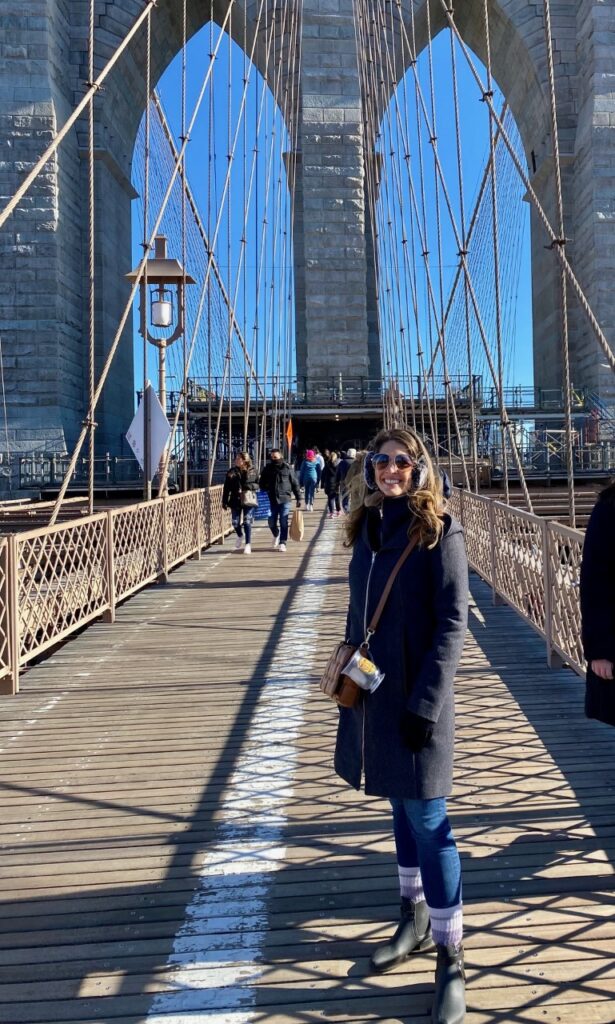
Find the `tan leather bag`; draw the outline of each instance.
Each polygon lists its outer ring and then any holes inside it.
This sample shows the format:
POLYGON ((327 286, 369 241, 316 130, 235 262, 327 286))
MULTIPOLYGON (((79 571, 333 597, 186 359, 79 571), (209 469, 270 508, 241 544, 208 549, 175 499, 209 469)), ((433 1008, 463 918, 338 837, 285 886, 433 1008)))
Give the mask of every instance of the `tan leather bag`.
MULTIPOLYGON (((354 654, 357 647, 341 641, 336 647, 328 661, 320 681, 320 690, 340 704, 340 692, 343 670, 354 654)), ((359 696, 359 688, 354 681, 349 680, 357 692, 353 697, 353 703, 344 705, 353 707, 359 696)), ((350 695, 346 695, 348 700, 350 695)))
MULTIPOLYGON (((343 707, 355 707, 359 702, 363 691, 355 681, 344 675, 344 669, 358 648, 346 642, 339 642, 334 650, 327 663, 320 681, 320 690, 343 707)), ((377 607, 371 620, 361 647, 369 658, 369 641, 375 632, 395 580, 404 563, 418 542, 418 534, 415 533, 392 570, 377 607)))
POLYGON ((302 511, 296 508, 292 514, 289 530, 289 538, 295 542, 299 542, 303 539, 304 533, 304 519, 302 511))

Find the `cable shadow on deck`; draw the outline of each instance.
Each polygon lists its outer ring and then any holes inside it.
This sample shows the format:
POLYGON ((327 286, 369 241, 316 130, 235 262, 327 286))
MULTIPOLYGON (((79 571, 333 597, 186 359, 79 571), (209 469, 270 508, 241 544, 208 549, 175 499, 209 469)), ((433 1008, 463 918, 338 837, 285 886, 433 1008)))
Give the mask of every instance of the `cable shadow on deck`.
MULTIPOLYGON (((295 596, 304 585, 305 569, 322 530, 322 522, 305 550, 294 579, 284 579, 286 594, 272 621, 268 637, 256 661, 245 655, 249 674, 235 692, 236 714, 222 744, 216 743, 203 754, 208 776, 207 785, 180 755, 174 768, 168 769, 155 784, 169 796, 160 802, 170 808, 166 849, 160 849, 160 833, 152 832, 152 823, 162 817, 136 805, 130 785, 130 769, 123 775, 120 761, 112 809, 118 813, 101 824, 99 813, 110 806, 93 791, 112 787, 108 769, 103 767, 69 786, 34 786, 37 800, 51 799, 52 810, 45 822, 66 818, 66 827, 56 846, 59 875, 47 866, 48 890, 36 898, 27 898, 28 878, 41 872, 36 854, 55 854, 52 842, 35 843, 36 832, 18 834, 15 849, 20 865, 24 859, 23 838, 27 839, 30 867, 24 872, 16 866, 14 883, 6 882, 0 938, 6 956, 0 969, 0 1020, 12 1023, 38 1021, 117 1018, 136 1021, 144 1020, 160 983, 174 989, 173 974, 177 961, 169 961, 175 938, 185 919, 185 909, 198 883, 198 856, 215 844, 219 828, 217 818, 220 801, 237 764, 263 688, 271 672, 279 641, 295 596), (130 884, 130 860, 120 858, 132 849, 142 851, 152 845, 151 878, 159 876, 160 856, 168 861, 163 878, 149 884, 141 865, 138 884, 130 884), (80 879, 67 874, 67 862, 85 863, 99 855, 107 842, 116 849, 101 866, 101 876, 80 879), (177 797, 187 783, 201 790, 198 807, 188 820, 177 797), (68 811, 63 808, 64 789, 78 789, 78 799, 67 796, 68 811)), ((169 684, 164 682, 165 663, 152 674, 151 700, 172 723, 177 712, 169 684)), ((92 715, 100 714, 96 699, 106 691, 103 677, 86 688, 82 696, 92 701, 92 715)), ((0 788, 4 803, 31 790, 24 779, 13 787, 0 788)), ((226 897, 220 903, 221 913, 232 932, 232 910, 226 897)), ((156 780, 156 744, 144 755, 156 780)), ((126 726, 130 725, 130 688, 125 687, 126 726)), ((10 877, 11 849, 4 845, 5 873, 10 877)), ((217 944, 213 935, 201 944, 209 950, 217 944)), ((174 580, 160 593, 172 597, 174 580)), ((165 628, 163 607, 155 624, 165 628)), ((124 724, 120 719, 115 736, 118 744, 124 724)), ((110 644, 117 635, 109 632, 110 644)))

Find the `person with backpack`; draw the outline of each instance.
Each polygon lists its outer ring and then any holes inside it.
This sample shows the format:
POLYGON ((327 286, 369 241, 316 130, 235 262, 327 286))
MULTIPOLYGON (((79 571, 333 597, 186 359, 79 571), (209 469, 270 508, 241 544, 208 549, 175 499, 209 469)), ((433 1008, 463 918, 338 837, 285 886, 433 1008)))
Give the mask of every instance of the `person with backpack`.
POLYGON ((298 481, 292 467, 284 460, 280 450, 275 448, 270 451, 270 460, 261 473, 259 481, 260 489, 267 492, 271 510, 268 523, 273 538, 272 547, 283 553, 287 550, 286 545, 288 537, 289 519, 292 499, 294 494, 297 509, 301 507, 301 495, 298 481))

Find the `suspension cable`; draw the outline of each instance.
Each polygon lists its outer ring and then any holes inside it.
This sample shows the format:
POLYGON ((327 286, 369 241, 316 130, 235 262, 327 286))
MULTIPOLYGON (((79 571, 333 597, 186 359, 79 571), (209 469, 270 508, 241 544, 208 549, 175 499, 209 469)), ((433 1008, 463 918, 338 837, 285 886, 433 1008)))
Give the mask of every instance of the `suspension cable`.
MULTIPOLYGON (((500 285, 500 258, 498 220, 498 199, 493 117, 489 106, 489 148, 491 172, 491 207, 492 213, 493 265, 495 295, 496 339, 497 364, 500 387, 500 407, 503 479, 506 505, 510 504, 508 461, 504 425, 504 412, 503 407, 504 397, 503 362, 501 320, 500 285)), ((493 97, 492 80, 490 27, 488 4, 488 0, 483 1, 483 13, 486 53, 487 91, 485 96, 493 97)))
MULTIPOLYGON (((167 189, 153 229, 144 245, 145 251, 136 272, 134 281, 117 329, 106 358, 93 398, 92 415, 96 408, 135 299, 143 277, 147 270, 146 266, 154 239, 158 231, 181 164, 177 161, 167 189)), ((61 487, 50 517, 49 525, 55 525, 70 480, 72 476, 88 430, 87 424, 80 432, 61 487)), ((203 84, 197 99, 187 134, 189 138, 211 75, 212 62, 207 70, 203 84)), ((223 31, 229 18, 235 0, 229 0, 229 4, 222 28, 223 31)), ((151 13, 153 5, 150 1, 145 12, 146 20, 151 13)), ((179 154, 180 158, 187 143, 185 140, 179 154)))
MULTIPOLYGON (((487 96, 485 100, 491 109, 495 123, 500 129, 504 143, 546 231, 552 245, 553 251, 560 262, 573 289, 585 313, 598 342, 611 368, 615 373, 615 355, 591 308, 589 301, 570 264, 564 251, 564 247, 558 243, 559 236, 554 230, 533 186, 522 166, 513 144, 493 105, 493 99, 487 96)), ((473 76, 476 81, 483 97, 487 92, 473 60, 450 11, 446 5, 446 0, 440 0, 447 20, 457 39, 473 76)))
MULTIPOLYGON (((96 326, 95 295, 95 153, 94 126, 94 94, 88 108, 88 283, 88 312, 89 318, 88 351, 88 411, 89 439, 88 510, 90 515, 94 513, 95 424, 93 418, 93 404, 95 380, 95 344, 96 326)), ((94 82, 95 0, 90 0, 89 14, 88 53, 89 87, 94 82)))
MULTIPOLYGON (((564 399, 566 442, 567 476, 569 511, 569 525, 575 529, 576 521, 573 447, 572 430, 571 383, 569 345, 569 334, 566 273, 563 264, 560 268, 560 285, 562 316, 562 333, 561 337, 564 384, 564 399)), ((559 237, 552 245, 556 248, 564 248, 566 243, 559 144, 559 133, 556 102, 550 6, 549 0, 544 0, 544 23, 549 89, 555 189, 556 197, 559 237)))

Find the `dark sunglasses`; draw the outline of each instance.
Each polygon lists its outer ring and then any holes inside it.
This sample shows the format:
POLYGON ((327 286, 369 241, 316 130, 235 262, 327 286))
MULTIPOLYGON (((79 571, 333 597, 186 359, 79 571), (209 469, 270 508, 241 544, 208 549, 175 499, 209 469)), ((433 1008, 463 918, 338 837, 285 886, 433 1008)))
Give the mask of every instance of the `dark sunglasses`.
POLYGON ((388 467, 392 461, 395 465, 399 470, 409 470, 416 464, 410 457, 400 453, 391 458, 386 453, 374 453, 371 457, 371 461, 374 466, 380 468, 388 467))

